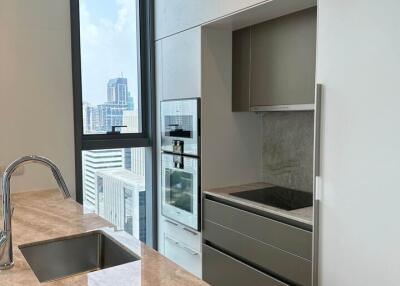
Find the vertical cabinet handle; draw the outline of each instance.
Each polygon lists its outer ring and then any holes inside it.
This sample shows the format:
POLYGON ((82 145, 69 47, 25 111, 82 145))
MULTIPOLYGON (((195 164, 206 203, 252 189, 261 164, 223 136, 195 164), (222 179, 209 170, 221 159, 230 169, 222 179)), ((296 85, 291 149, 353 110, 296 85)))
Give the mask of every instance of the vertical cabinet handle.
POLYGON ((321 111, 322 89, 322 85, 317 83, 316 88, 315 100, 314 121, 314 162, 313 160, 314 168, 314 179, 315 181, 315 177, 319 177, 320 175, 320 144, 321 122, 321 111))
POLYGON ((318 286, 318 263, 319 233, 319 205, 321 197, 321 193, 320 160, 320 139, 321 130, 322 94, 322 84, 316 84, 315 97, 314 122, 314 132, 313 173, 313 191, 314 195, 313 208, 313 235, 312 266, 313 269, 312 274, 312 286, 318 286))

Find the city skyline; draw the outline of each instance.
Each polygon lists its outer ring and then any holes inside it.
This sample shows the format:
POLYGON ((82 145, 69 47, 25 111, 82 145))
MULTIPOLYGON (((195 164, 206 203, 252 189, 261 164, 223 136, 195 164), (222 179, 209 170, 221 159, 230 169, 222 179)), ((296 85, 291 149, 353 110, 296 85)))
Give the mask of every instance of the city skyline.
MULTIPOLYGON (((82 156, 83 188, 83 200, 86 211, 96 213, 116 225, 116 227, 144 241, 146 236, 145 223, 145 155, 144 148, 115 148, 111 149, 83 151, 82 156)), ((109 78, 104 90, 103 102, 93 105, 87 102, 83 102, 83 120, 84 134, 98 134, 110 132, 113 126, 128 126, 120 131, 131 133, 139 132, 137 102, 131 97, 127 78, 122 77, 109 78)))
POLYGON ((84 134, 96 134, 110 132, 113 126, 127 126, 119 131, 123 133, 129 132, 132 133, 139 131, 138 115, 139 111, 137 110, 138 104, 131 95, 128 84, 128 79, 124 77, 115 77, 117 78, 112 78, 107 81, 106 90, 104 93, 104 97, 103 102, 97 105, 87 101, 83 102, 83 126, 84 134))
MULTIPOLYGON (((80 34, 81 50, 83 134, 105 134, 111 131, 113 126, 125 125, 127 128, 116 128, 122 133, 135 133, 140 131, 139 108, 138 47, 137 1, 127 0, 99 1, 95 0, 80 0, 80 34)), ((145 241, 145 148, 115 148, 103 150, 86 150, 82 152, 83 190, 84 206, 87 211, 97 213, 114 224, 119 228, 145 241)))
POLYGON ((89 102, 94 105, 102 104, 103 100, 104 88, 110 78, 122 77, 127 78, 128 84, 130 86, 133 98, 137 98, 138 90, 138 63, 137 58, 138 50, 136 6, 137 1, 125 0, 104 1, 90 0, 80 0, 80 18, 81 53, 82 75, 82 89, 83 101, 89 102))

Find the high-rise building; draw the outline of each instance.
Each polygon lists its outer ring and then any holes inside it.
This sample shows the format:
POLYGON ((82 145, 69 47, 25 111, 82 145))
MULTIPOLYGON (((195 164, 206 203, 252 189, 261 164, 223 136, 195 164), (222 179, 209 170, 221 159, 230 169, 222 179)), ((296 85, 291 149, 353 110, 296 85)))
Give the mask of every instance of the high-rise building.
POLYGON ((145 176, 145 148, 134 148, 132 149, 131 164, 131 169, 132 173, 142 176, 145 176))
POLYGON ((84 205, 87 210, 95 212, 99 209, 98 203, 97 189, 97 172, 101 170, 110 170, 123 169, 124 166, 123 149, 108 149, 106 150, 98 150, 84 151, 82 155, 83 183, 83 195, 84 205))
POLYGON ((127 109, 127 105, 118 104, 112 103, 105 103, 97 106, 98 117, 97 128, 96 126, 96 131, 101 132, 107 132, 112 130, 112 126, 118 126, 123 125, 123 112, 127 109))
MULTIPOLYGON (((83 129, 85 134, 92 134, 105 133, 111 131, 113 126, 127 125, 130 128, 137 128, 137 118, 130 118, 133 120, 124 125, 123 122, 124 111, 134 111, 134 104, 133 99, 130 95, 128 88, 127 79, 122 77, 120 78, 110 79, 107 84, 107 100, 105 103, 94 106, 87 102, 83 102, 83 129)), ((131 130, 129 131, 123 130, 124 133, 129 132, 137 132, 137 130, 131 130)))
POLYGON ((144 176, 136 175, 127 170, 121 169, 117 170, 106 170, 97 172, 97 184, 98 208, 97 213, 116 226, 118 230, 123 230, 144 242, 146 238, 146 223, 145 219, 146 215, 145 202, 145 181, 144 176))
POLYGON ((135 133, 139 132, 138 127, 138 115, 137 111, 129 110, 124 110, 122 114, 122 125, 127 126, 127 127, 125 130, 125 132, 130 133, 135 133))
POLYGON ((135 107, 133 98, 130 94, 129 92, 127 99, 127 110, 134 110, 135 107))
POLYGON ((123 77, 119 78, 111 79, 108 81, 107 88, 107 102, 122 105, 127 105, 128 101, 128 94, 129 96, 128 89, 127 78, 121 78, 123 77))
POLYGON ((145 148, 126 148, 128 149, 124 149, 124 167, 126 170, 130 170, 133 174, 143 176, 145 176, 145 148))
POLYGON ((99 116, 98 107, 93 107, 90 103, 84 102, 83 105, 83 129, 85 134, 97 133, 95 132, 97 131, 99 124, 99 116))
MULTIPOLYGON (((124 149, 124 155, 125 169, 131 170, 135 174, 143 176, 145 175, 145 148, 134 148, 132 149, 124 149)), ((130 133, 134 133, 138 132, 138 111, 126 110, 123 113, 123 120, 122 125, 127 126, 126 132, 130 133)))
MULTIPOLYGON (((89 120, 88 115, 91 104, 87 102, 83 102, 82 105, 82 115, 83 127, 85 131, 87 131, 89 128, 89 120)), ((88 132, 84 132, 86 133, 88 132)))
MULTIPOLYGON (((97 213, 115 225, 119 229, 127 232, 144 241, 146 237, 145 206, 144 148, 128 148, 124 149, 91 150, 82 152, 83 183, 83 202, 86 211, 97 213)), ((96 134, 111 131, 112 126, 127 125, 123 132, 135 133, 139 131, 138 124, 138 112, 134 108, 134 102, 128 91, 127 79, 122 77, 109 80, 107 86, 107 102, 93 106, 87 102, 83 103, 83 124, 84 134, 96 134)))

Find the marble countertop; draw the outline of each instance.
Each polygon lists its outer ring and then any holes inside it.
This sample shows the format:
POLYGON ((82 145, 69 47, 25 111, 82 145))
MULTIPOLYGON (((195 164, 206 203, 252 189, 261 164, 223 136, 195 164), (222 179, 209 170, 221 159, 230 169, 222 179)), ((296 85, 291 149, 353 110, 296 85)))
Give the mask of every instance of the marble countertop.
POLYGON ((15 208, 13 216, 13 247, 15 264, 12 269, 0 271, 0 285, 15 286, 33 286, 37 285, 56 286, 99 286, 114 285, 122 286, 126 285, 133 286, 154 286, 158 285, 167 286, 183 285, 198 286, 208 284, 189 273, 146 245, 122 232, 115 232, 113 226, 95 214, 84 214, 82 206, 71 199, 65 200, 57 190, 19 193, 12 194, 12 204, 15 208), (137 261, 102 270, 77 275, 58 280, 43 283, 39 282, 20 251, 18 245, 61 237, 89 231, 96 229, 102 229, 108 233, 131 250, 141 258, 137 261))
POLYGON ((236 186, 232 186, 212 189, 203 191, 203 193, 219 198, 230 201, 234 203, 239 204, 265 212, 270 213, 276 216, 280 216, 290 220, 292 220, 312 226, 313 222, 313 207, 309 207, 288 211, 282 209, 251 201, 237 197, 231 195, 232 193, 244 191, 264 188, 268 187, 272 187, 273 185, 266 183, 258 182, 260 183, 255 183, 236 186))

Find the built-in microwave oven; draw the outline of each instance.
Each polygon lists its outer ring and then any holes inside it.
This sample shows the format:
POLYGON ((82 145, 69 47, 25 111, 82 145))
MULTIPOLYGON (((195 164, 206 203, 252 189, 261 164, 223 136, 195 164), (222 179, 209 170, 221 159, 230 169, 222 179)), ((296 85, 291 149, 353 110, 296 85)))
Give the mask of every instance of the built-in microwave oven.
POLYGON ((162 101, 160 113, 161 121, 161 150, 163 151, 192 156, 199 156, 199 143, 200 113, 199 98, 189 98, 191 99, 170 100, 162 101))
POLYGON ((188 99, 162 101, 160 113, 161 121, 161 148, 162 152, 161 159, 161 210, 163 215, 182 224, 194 229, 199 230, 200 224, 200 182, 199 178, 200 170, 200 134, 199 130, 200 126, 200 99, 196 98, 188 99))

